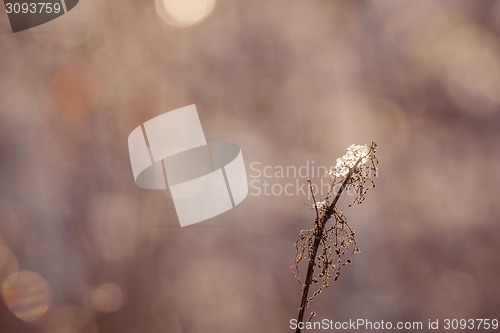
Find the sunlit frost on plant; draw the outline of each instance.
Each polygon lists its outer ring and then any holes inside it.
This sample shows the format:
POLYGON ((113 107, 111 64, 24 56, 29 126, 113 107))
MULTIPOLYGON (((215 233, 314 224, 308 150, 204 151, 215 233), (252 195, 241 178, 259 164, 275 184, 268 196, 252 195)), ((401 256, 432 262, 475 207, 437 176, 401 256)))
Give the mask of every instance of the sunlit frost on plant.
MULTIPOLYGON (((344 190, 355 194, 355 198, 349 206, 362 203, 368 190, 375 187, 374 179, 377 175, 378 160, 375 155, 377 146, 374 141, 370 146, 364 145, 352 145, 347 148, 347 153, 336 161, 336 167, 326 172, 330 178, 330 189, 322 201, 316 201, 311 180, 308 181, 313 203, 309 206, 315 210, 316 215, 313 222, 313 226, 309 229, 301 230, 295 243, 296 255, 293 267, 297 280, 301 286, 301 301, 298 310, 297 322, 303 322, 306 307, 310 305, 311 301, 325 289, 330 286, 329 282, 338 280, 342 268, 352 263, 353 254, 361 253, 356 240, 356 233, 348 222, 347 218, 337 204, 344 190), (305 262, 307 267, 305 278, 302 279, 299 270, 302 262, 305 262), (310 288, 313 293, 309 295, 310 288)), ((296 333, 301 333, 301 328, 297 327, 296 333)), ((311 318, 316 313, 312 312, 311 318)))
POLYGON ((316 209, 320 210, 324 208, 327 207, 328 203, 327 200, 322 200, 324 201, 319 201, 312 205, 313 207, 314 208, 318 208, 316 209))
POLYGON ((341 177, 347 175, 349 171, 349 169, 353 167, 360 158, 362 158, 359 164, 363 164, 367 162, 367 156, 369 152, 369 149, 367 145, 355 145, 353 144, 347 148, 347 153, 342 157, 337 159, 335 167, 326 173, 330 176, 341 177))

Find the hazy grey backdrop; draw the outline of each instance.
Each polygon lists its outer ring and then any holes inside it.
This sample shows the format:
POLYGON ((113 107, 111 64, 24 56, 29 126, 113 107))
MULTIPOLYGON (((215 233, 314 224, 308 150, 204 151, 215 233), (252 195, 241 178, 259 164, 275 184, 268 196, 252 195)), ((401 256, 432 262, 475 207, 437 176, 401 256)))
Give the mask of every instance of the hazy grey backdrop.
MULTIPOLYGON (((199 225, 180 229, 169 193, 143 190, 134 185, 128 154, 127 136, 137 125, 163 112, 196 103, 207 140, 224 140, 240 144, 250 177, 250 164, 298 166, 314 160, 317 165, 332 165, 351 143, 379 143, 380 176, 363 205, 344 210, 359 239, 361 252, 333 286, 311 305, 318 318, 423 321, 438 318, 500 318, 500 196, 500 1, 398 1, 276 0, 268 1, 218 0, 206 19, 190 27, 171 26, 159 14, 154 1, 83 0, 65 16, 36 28, 12 34, 4 11, 0 11, 0 284, 17 271, 34 272, 48 285, 50 305, 47 311, 35 309, 39 300, 13 308, 0 301, 0 332, 25 333, 286 332, 299 304, 299 287, 290 268, 295 254, 293 244, 299 231, 310 226, 313 214, 304 204, 306 196, 249 196, 239 207, 199 225), (40 312, 35 321, 17 319, 15 311, 40 312)), ((278 179, 279 184, 296 179, 278 179)))

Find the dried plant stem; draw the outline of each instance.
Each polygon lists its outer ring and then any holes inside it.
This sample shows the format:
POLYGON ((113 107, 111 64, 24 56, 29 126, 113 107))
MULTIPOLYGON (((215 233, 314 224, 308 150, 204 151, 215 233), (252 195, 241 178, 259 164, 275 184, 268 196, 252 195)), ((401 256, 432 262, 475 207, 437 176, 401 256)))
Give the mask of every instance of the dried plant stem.
MULTIPOLYGON (((303 322, 304 315, 308 300, 309 289, 313 279, 314 267, 318 249, 322 239, 326 224, 333 214, 336 205, 341 195, 348 184, 353 172, 362 159, 360 158, 349 171, 334 199, 321 216, 320 217, 316 206, 316 215, 314 233, 314 242, 312 248, 312 254, 309 258, 308 267, 304 284, 302 290, 302 296, 297 321, 298 323, 303 322)), ((301 329, 298 325, 295 333, 300 333, 301 329)), ((317 202, 316 201, 312 192, 312 187, 310 186, 312 197, 313 195, 313 202, 317 202)))

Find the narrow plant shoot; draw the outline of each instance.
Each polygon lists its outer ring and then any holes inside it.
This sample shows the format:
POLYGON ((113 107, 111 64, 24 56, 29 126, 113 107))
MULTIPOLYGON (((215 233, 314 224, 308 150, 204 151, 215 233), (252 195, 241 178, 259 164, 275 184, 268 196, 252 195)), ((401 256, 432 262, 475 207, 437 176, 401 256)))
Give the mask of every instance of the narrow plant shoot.
MULTIPOLYGON (((327 176, 331 179, 329 191, 322 201, 316 201, 310 179, 308 180, 313 202, 311 207, 315 212, 315 218, 312 228, 300 232, 295 243, 296 249, 296 256, 293 268, 297 279, 301 287, 302 296, 298 312, 297 323, 304 322, 305 309, 309 306, 312 300, 326 288, 328 288, 331 280, 337 281, 340 275, 341 269, 352 262, 353 255, 360 252, 354 232, 342 210, 336 206, 341 196, 346 190, 355 193, 355 197, 350 206, 355 203, 360 204, 364 201, 367 191, 375 186, 374 179, 377 175, 378 160, 375 155, 377 143, 373 142, 370 146, 364 145, 351 145, 344 156, 337 159, 335 167, 327 172, 327 176), (303 282, 298 268, 303 260, 307 262, 307 272, 303 282), (313 284, 318 285, 309 297, 310 288, 313 284), (333 218, 332 223, 327 222, 333 218)), ((300 333, 302 329, 298 326, 295 333, 300 333)), ((308 322, 316 314, 312 312, 308 322)))

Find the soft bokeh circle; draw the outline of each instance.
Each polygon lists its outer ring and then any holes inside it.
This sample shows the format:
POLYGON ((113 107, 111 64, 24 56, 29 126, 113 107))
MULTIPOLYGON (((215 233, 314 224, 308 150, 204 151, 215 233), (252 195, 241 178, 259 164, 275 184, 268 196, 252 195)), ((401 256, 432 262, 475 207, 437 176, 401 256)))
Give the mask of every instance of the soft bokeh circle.
POLYGON ((196 24, 200 22, 210 15, 215 6, 216 0, 156 0, 156 9, 159 16, 168 24, 177 27, 188 27, 196 24))

